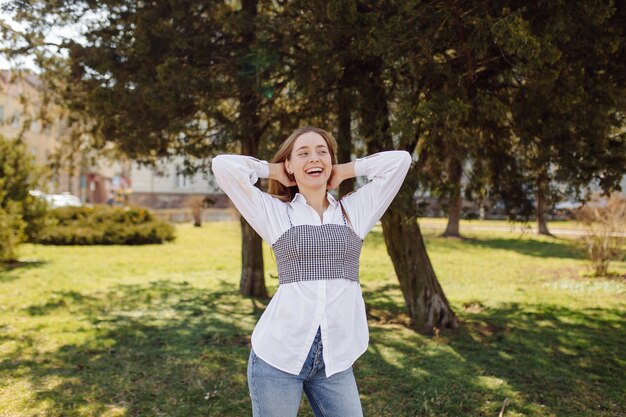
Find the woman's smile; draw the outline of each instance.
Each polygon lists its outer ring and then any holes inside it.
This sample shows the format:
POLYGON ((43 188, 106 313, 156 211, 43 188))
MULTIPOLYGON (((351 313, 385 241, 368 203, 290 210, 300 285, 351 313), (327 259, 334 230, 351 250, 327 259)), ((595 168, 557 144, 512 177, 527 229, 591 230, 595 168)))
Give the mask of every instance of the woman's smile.
POLYGON ((323 172, 323 168, 319 167, 313 167, 315 168, 310 168, 305 171, 305 173, 313 177, 318 177, 322 176, 323 172))
POLYGON ((308 132, 298 137, 295 143, 290 157, 286 162, 287 171, 293 174, 296 182, 299 186, 318 187, 326 184, 332 172, 332 159, 326 142, 322 136, 314 132, 308 132))

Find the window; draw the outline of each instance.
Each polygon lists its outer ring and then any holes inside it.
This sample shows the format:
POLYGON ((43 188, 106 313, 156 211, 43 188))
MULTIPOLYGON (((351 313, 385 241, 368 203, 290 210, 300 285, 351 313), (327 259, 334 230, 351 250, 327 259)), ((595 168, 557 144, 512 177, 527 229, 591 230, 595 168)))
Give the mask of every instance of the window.
POLYGON ((176 171, 175 180, 175 187, 180 188, 190 188, 193 184, 192 177, 186 175, 178 170, 182 168, 179 166, 176 171))

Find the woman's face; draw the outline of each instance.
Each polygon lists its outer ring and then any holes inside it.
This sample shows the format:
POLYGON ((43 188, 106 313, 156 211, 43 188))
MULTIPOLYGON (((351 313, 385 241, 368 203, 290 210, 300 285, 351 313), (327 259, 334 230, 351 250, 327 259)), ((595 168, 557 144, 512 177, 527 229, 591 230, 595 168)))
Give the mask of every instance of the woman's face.
POLYGON ((285 166, 288 172, 292 172, 299 187, 312 188, 322 187, 326 188, 327 183, 332 173, 332 161, 330 152, 325 140, 318 133, 312 132, 306 132, 298 137, 295 142, 289 160, 285 160, 285 166))

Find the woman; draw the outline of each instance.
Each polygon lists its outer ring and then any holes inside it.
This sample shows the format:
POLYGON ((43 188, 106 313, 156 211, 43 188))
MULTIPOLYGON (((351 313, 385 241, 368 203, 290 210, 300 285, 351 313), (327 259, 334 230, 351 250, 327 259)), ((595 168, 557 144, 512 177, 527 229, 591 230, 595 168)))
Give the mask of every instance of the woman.
POLYGON ((294 131, 281 146, 271 163, 243 155, 219 155, 213 159, 212 169, 218 184, 230 198, 241 214, 275 252, 279 276, 279 287, 253 331, 248 366, 248 381, 254 417, 296 417, 303 388, 316 416, 357 417, 363 415, 352 365, 367 349, 369 337, 364 303, 358 278, 359 258, 363 239, 382 216, 400 188, 411 163, 411 155, 405 151, 384 151, 345 164, 336 164, 336 139, 328 132, 320 128, 304 127, 294 131), (357 176, 367 176, 369 183, 338 201, 326 190, 337 188, 342 181, 357 176), (269 178, 269 189, 267 194, 254 186, 259 178, 269 178))

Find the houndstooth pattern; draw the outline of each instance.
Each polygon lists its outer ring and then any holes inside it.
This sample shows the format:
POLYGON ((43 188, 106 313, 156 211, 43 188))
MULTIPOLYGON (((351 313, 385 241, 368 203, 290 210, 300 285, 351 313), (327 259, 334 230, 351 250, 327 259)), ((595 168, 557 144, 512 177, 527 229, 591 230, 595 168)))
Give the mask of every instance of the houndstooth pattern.
POLYGON ((363 240, 347 225, 344 217, 344 225, 337 224, 305 225, 291 226, 272 246, 276 255, 280 285, 300 281, 307 281, 329 279, 348 279, 359 282, 359 261, 363 240))

